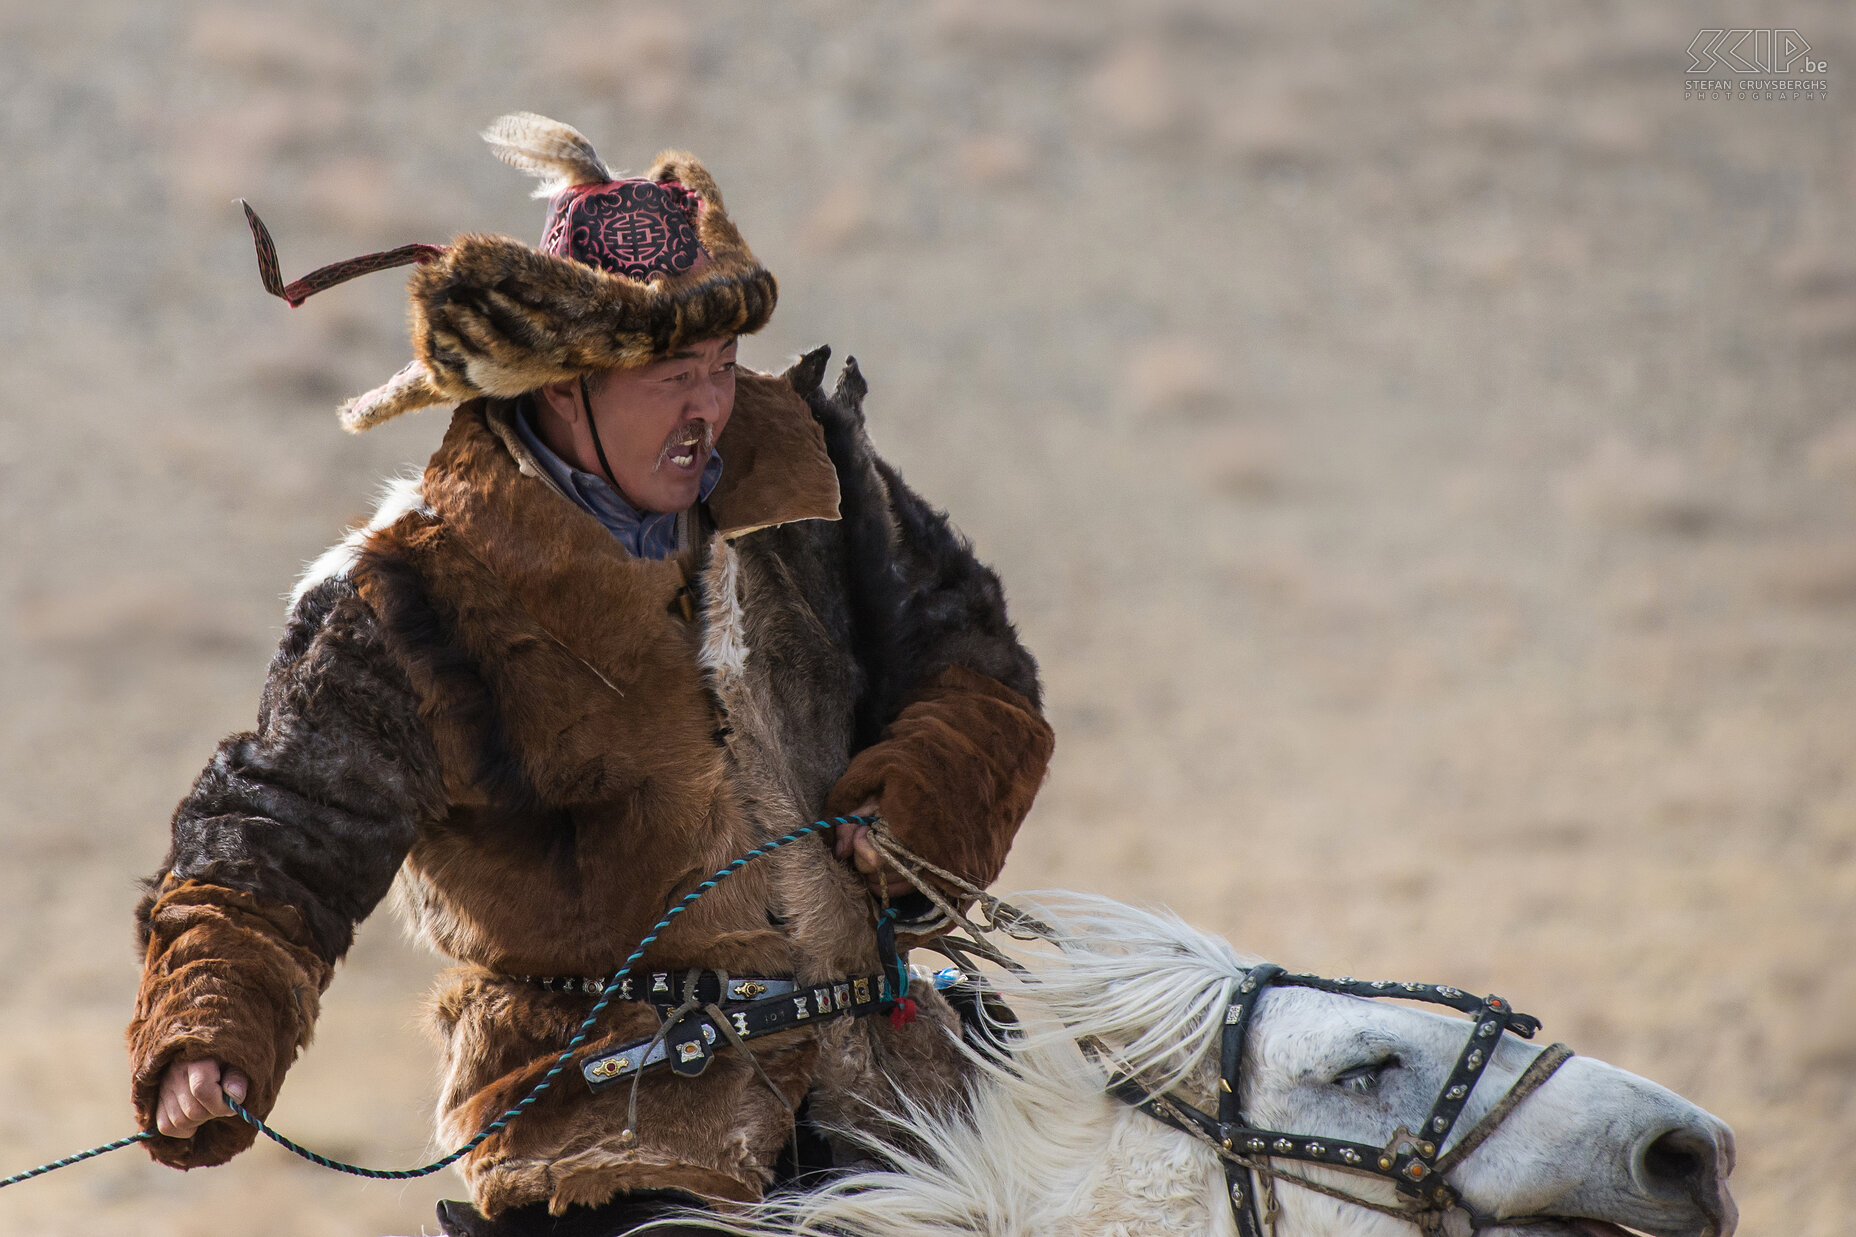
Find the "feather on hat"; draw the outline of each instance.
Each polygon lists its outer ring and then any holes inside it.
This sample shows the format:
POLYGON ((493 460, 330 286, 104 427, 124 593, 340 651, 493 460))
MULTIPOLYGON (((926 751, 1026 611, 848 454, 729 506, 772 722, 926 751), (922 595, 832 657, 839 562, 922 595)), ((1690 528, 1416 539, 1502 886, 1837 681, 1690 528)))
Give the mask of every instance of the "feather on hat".
POLYGON ((487 396, 510 397, 559 380, 638 365, 697 340, 757 331, 769 320, 777 299, 777 283, 755 258, 727 215, 719 189, 699 160, 683 152, 665 151, 642 178, 616 179, 585 137, 570 126, 530 113, 515 113, 496 120, 481 134, 499 158, 541 180, 535 196, 549 198, 549 215, 540 249, 506 237, 464 233, 447 246, 410 245, 333 264, 285 286, 267 229, 247 204, 245 208, 266 289, 295 305, 317 292, 368 272, 417 263, 408 286, 414 360, 386 382, 341 406, 342 427, 357 433, 418 408, 487 396))

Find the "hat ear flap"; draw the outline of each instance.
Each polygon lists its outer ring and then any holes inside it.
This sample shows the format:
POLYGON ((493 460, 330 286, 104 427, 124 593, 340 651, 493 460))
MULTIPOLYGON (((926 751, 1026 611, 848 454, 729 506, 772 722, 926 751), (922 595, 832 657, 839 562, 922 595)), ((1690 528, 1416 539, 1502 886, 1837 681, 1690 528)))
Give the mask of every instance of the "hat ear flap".
POLYGON ((703 200, 704 206, 726 213, 719 187, 705 167, 694 155, 678 150, 666 150, 659 153, 646 178, 661 184, 673 181, 679 183, 703 200))
POLYGON ((383 384, 344 403, 338 413, 342 427, 350 433, 361 433, 407 412, 434 405, 452 402, 422 361, 415 359, 383 384))
POLYGON ((754 261, 753 256, 726 211, 719 188, 710 173, 694 155, 682 151, 668 150, 659 154, 647 177, 657 183, 678 182, 704 204, 695 221, 699 240, 711 258, 723 263, 754 261))

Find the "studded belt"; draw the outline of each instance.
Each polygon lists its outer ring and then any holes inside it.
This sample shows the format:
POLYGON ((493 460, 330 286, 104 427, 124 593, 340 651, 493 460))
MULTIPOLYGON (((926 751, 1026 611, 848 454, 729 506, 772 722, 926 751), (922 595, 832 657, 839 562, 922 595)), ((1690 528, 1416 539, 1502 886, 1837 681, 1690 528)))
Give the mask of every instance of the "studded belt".
MULTIPOLYGON (((653 1036, 598 1053, 580 1061, 582 1074, 589 1087, 596 1091, 666 1061, 676 1074, 692 1077, 704 1072, 722 1039, 749 1040, 800 1026, 844 1016, 861 1016, 886 1008, 895 998, 890 977, 879 973, 802 986, 791 980, 726 977, 727 997, 683 1014, 673 1025, 653 1036), (711 1010, 728 1019, 726 1031, 715 1024, 711 1010), (736 991, 755 993, 750 999, 740 999, 736 991)), ((639 977, 655 994, 647 998, 666 1012, 687 1007, 684 975, 667 973, 639 977), (658 980, 664 980, 663 990, 657 991, 658 980)), ((718 976, 716 972, 704 972, 702 979, 718 976)))
MULTIPOLYGON (((789 994, 798 990, 799 985, 789 977, 738 976, 712 970, 701 972, 698 978, 698 997, 703 1003, 743 1001, 789 994)), ((683 1003, 686 972, 656 972, 620 979, 616 999, 644 1001, 660 1007, 660 1012, 665 1012, 683 1003)), ((608 989, 608 979, 595 976, 552 976, 516 975, 510 977, 551 992, 601 995, 608 989)))

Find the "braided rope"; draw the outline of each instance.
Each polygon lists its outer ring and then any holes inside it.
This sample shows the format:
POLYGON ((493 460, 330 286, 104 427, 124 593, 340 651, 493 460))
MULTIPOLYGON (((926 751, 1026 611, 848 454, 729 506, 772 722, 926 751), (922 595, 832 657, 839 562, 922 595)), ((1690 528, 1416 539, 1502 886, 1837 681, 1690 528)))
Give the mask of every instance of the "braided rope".
POLYGON ((153 1136, 151 1132, 144 1131, 73 1154, 26 1171, 0 1180, 0 1188, 20 1183, 62 1168, 147 1140, 153 1136))
MULTIPOLYGON (((591 1035, 596 1023, 619 990, 620 984, 670 924, 709 891, 757 859, 791 843, 837 825, 872 822, 870 818, 850 815, 819 820, 751 849, 718 870, 667 910, 608 981, 601 995, 566 1046, 561 1050, 545 1074, 523 1097, 464 1144, 443 1157, 416 1168, 396 1170, 373 1169, 337 1160, 304 1147, 273 1129, 231 1097, 225 1097, 234 1114, 287 1151, 324 1168, 369 1179, 400 1180, 430 1176, 464 1157, 532 1106, 551 1086, 591 1035)), ((1 1180, 0 1189, 153 1137, 153 1131, 144 1131, 1 1180)))

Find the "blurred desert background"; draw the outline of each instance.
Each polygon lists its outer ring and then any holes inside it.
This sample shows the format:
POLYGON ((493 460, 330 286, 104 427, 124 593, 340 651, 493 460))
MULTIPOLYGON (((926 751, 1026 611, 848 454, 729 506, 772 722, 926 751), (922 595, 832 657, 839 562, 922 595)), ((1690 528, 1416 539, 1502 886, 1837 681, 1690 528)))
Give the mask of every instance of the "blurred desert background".
MULTIPOLYGON (((1168 905, 1253 951, 1300 968, 1500 990, 1576 1048, 1673 1086, 1736 1127, 1744 1234, 1840 1237, 1856 1212, 1856 458, 1856 35, 1843 5, 1377 4, 1347 10, 1213 0, 936 0, 932 3, 410 4, 325 0, 284 5, 5 0, 0 17, 0 1112, 0 1176, 130 1131, 121 1036, 138 975, 129 922, 139 879, 161 860, 170 810, 222 734, 248 726, 296 572, 370 507, 381 479, 428 456, 446 421, 432 410, 357 439, 338 430, 332 409, 406 360, 401 272, 372 276, 291 310, 262 292, 235 195, 249 197, 275 231, 287 280, 328 261, 469 229, 538 236, 542 207, 474 134, 502 111, 531 108, 579 125, 613 164, 640 170, 665 145, 697 150, 782 290, 780 313, 742 356, 764 370, 821 341, 863 364, 875 440, 1003 572, 1021 630, 1042 661, 1059 756, 1002 886, 1075 888, 1168 905), (1795 28, 1829 64, 1829 101, 1684 100, 1685 51, 1702 25, 1795 28)), ((370 1185, 311 1168, 264 1144, 225 1168, 177 1175, 133 1149, 0 1194, 0 1233, 37 1235, 419 1233, 455 1179, 370 1185)), ((314 1148, 388 1167, 424 1161, 434 1083, 417 1010, 433 965, 384 914, 365 925, 274 1120, 314 1148)))

